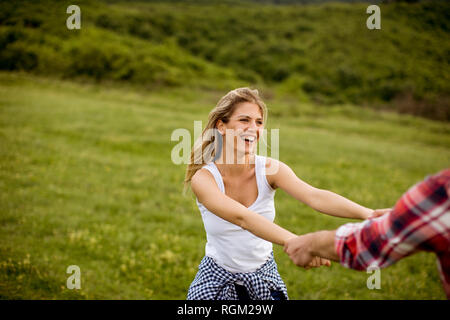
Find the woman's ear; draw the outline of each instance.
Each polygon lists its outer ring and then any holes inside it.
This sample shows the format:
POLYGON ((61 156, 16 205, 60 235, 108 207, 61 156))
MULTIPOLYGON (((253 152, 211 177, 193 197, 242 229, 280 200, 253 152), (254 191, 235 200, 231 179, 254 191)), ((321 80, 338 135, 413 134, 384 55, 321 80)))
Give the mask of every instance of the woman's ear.
POLYGON ((222 120, 218 120, 216 126, 216 128, 223 137, 225 130, 225 125, 222 120))

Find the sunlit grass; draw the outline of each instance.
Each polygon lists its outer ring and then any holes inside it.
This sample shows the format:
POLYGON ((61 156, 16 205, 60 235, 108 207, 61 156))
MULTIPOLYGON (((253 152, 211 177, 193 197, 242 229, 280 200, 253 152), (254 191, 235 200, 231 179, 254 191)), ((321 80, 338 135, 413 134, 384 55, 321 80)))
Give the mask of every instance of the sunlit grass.
MULTIPOLYGON (((9 299, 184 299, 204 252, 205 235, 201 219, 192 196, 183 197, 181 193, 184 168, 171 163, 170 154, 175 142, 169 141, 172 130, 184 127, 193 132, 193 120, 206 121, 208 112, 225 92, 207 92, 182 89, 147 92, 129 87, 84 85, 16 74, 1 73, 0 82, 0 298, 9 299), (78 265, 81 270, 81 290, 69 290, 66 286, 68 265, 78 265)), ((400 195, 416 182, 450 164, 450 129, 448 124, 347 106, 319 107, 272 99, 266 101, 270 109, 269 128, 280 128, 280 159, 292 167, 299 177, 317 187, 330 189, 370 208, 392 206, 400 195)), ((280 248, 275 246, 276 261, 292 299, 444 299, 433 254, 418 254, 382 271, 381 290, 368 290, 366 284, 368 273, 347 270, 335 263, 332 267, 305 271, 294 266, 280 248)), ((276 196, 277 223, 296 233, 335 228, 348 220, 329 217, 316 212, 279 191, 276 196)))

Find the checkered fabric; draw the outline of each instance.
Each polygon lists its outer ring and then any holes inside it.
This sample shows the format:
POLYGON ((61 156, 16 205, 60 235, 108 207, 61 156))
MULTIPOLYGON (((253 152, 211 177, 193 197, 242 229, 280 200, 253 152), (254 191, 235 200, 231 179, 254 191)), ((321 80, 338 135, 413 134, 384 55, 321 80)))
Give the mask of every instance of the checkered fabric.
POLYGON ((341 226, 336 232, 335 243, 335 248, 341 263, 344 267, 360 270, 365 270, 369 267, 384 268, 407 256, 419 251, 433 251, 438 257, 438 268, 446 295, 450 300, 450 169, 446 169, 435 175, 428 177, 408 190, 399 200, 391 212, 378 218, 367 220, 361 223, 352 223, 341 226))
POLYGON ((262 266, 254 272, 244 273, 231 273, 226 270, 217 264, 211 257, 205 256, 202 260, 199 266, 199 270, 189 289, 187 299, 190 300, 238 300, 234 284, 239 281, 243 283, 247 290, 251 300, 274 300, 269 290, 277 290, 282 292, 288 300, 287 289, 277 270, 277 266, 273 258, 273 252, 271 258, 262 266))

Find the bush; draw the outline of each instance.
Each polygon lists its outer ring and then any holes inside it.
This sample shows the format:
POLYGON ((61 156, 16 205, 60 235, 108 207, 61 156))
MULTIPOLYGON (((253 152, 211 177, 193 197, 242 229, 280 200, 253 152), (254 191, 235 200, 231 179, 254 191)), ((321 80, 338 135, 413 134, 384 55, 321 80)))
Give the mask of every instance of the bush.
POLYGON ((417 101, 440 101, 450 90, 450 63, 448 54, 450 45, 448 41, 450 2, 422 2, 415 4, 392 3, 383 7, 383 30, 373 31, 365 29, 365 4, 325 4, 318 6, 279 6, 230 3, 226 4, 166 3, 143 2, 106 4, 101 1, 81 3, 83 10, 82 30, 69 32, 65 26, 64 3, 49 0, 44 2, 28 2, 0 3, 0 68, 4 70, 20 70, 74 77, 90 77, 96 81, 110 80, 173 86, 198 85, 213 88, 227 87, 227 83, 264 83, 268 86, 279 86, 282 92, 291 92, 304 98, 308 97, 315 101, 332 104, 345 102, 374 104, 391 102, 404 92, 411 92, 417 101))
POLYGON ((39 52, 36 48, 32 47, 26 43, 18 41, 20 42, 15 42, 8 45, 6 47, 0 54, 0 69, 12 71, 13 70, 18 70, 31 71, 35 69, 38 65, 38 58, 39 52))

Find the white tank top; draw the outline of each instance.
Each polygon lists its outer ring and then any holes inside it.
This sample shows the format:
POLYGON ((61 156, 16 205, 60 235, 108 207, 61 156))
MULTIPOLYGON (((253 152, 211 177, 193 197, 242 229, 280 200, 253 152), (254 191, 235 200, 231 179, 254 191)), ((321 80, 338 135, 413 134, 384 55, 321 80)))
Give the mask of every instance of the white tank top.
MULTIPOLYGON (((205 249, 205 255, 214 259, 218 264, 229 272, 236 273, 254 272, 266 262, 271 257, 272 247, 272 243, 258 237, 236 225, 229 222, 223 219, 211 212, 197 200, 196 201, 202 216, 203 221, 207 237, 207 241, 205 249)), ((273 222, 275 215, 274 197, 275 193, 267 181, 265 173, 265 169, 266 157, 255 155, 255 170, 258 192, 258 196, 254 203, 249 206, 248 209, 263 216, 273 222)), ((213 162, 202 167, 211 172, 221 192, 225 193, 224 183, 221 174, 213 162)))

